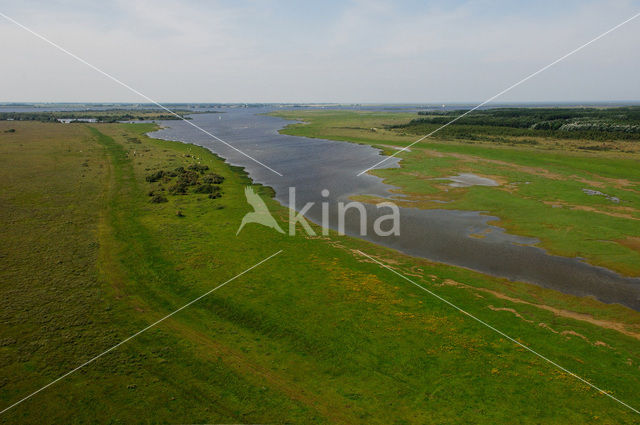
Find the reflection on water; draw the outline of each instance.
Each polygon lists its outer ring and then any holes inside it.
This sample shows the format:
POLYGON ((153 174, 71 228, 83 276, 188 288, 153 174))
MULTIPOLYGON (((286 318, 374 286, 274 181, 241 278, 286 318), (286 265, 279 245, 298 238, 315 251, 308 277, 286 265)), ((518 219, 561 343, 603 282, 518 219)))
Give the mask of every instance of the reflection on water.
MULTIPOLYGON (((312 221, 321 224, 321 202, 329 202, 329 226, 337 229, 337 202, 347 202, 352 195, 372 195, 390 198, 392 188, 373 175, 356 175, 380 160, 379 151, 368 146, 326 140, 280 135, 277 131, 287 124, 286 120, 256 114, 268 110, 253 108, 230 110, 221 116, 217 114, 192 114, 193 122, 281 173, 282 177, 264 168, 230 148, 212 139, 187 123, 179 121, 166 121, 161 124, 167 128, 151 133, 153 137, 192 143, 206 147, 223 157, 231 164, 243 166, 255 182, 270 186, 276 191, 276 199, 284 205, 289 206, 288 193, 289 187, 296 187, 296 209, 300 210, 308 201, 315 203, 306 215, 312 221), (321 195, 322 189, 329 189, 328 198, 321 195)), ((401 208, 401 230, 399 236, 376 236, 372 230, 374 219, 389 212, 367 204, 368 232, 364 239, 416 256, 472 269, 493 275, 530 282, 546 287, 581 296, 593 296, 605 302, 618 302, 640 311, 640 279, 622 277, 608 270, 590 265, 575 259, 549 255, 535 246, 536 240, 509 234, 486 222, 497 219, 475 212, 443 210, 422 210, 414 208, 401 208)), ((347 234, 361 238, 359 214, 354 210, 347 212, 345 228, 347 234)), ((459 175, 452 181, 461 184, 494 184, 493 180, 471 175, 459 175)), ((384 162, 387 167, 397 167, 397 157, 384 162)))

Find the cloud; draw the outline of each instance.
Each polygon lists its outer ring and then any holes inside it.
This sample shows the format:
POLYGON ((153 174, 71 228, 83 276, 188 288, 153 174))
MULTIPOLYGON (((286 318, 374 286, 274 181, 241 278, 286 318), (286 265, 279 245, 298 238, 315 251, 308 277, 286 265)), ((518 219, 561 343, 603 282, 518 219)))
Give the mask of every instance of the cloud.
MULTIPOLYGON (((272 101, 423 102, 481 101, 639 11, 637 1, 543 2, 526 3, 477 1, 417 2, 367 1, 311 3, 286 2, 150 1, 81 2, 70 1, 13 3, 2 11, 159 101, 272 101)), ((5 60, 0 81, 0 101, 142 101, 136 96, 7 22, 0 22, 0 38, 10 41, 2 48, 5 60)), ((633 70, 640 68, 640 56, 635 45, 640 31, 640 18, 608 36, 502 99, 519 101, 640 99, 640 84, 633 70)))

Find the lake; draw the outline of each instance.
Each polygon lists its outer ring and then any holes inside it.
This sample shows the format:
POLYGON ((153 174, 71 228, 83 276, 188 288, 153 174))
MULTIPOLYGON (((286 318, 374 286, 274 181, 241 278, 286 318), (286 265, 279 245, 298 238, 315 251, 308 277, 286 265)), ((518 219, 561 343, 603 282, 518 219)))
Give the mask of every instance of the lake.
MULTIPOLYGON (((273 110, 273 107, 257 108, 226 108, 224 114, 192 114, 192 122, 282 174, 279 176, 182 121, 161 121, 163 129, 149 134, 153 137, 196 144, 207 148, 227 160, 230 164, 243 167, 254 182, 273 187, 278 201, 289 207, 289 187, 296 187, 296 209, 300 210, 308 201, 316 204, 304 215, 319 225, 322 217, 321 202, 329 203, 329 227, 337 230, 337 202, 348 202, 352 195, 373 195, 393 199, 392 187, 384 183, 380 178, 366 174, 358 177, 359 172, 380 161, 380 151, 369 146, 326 140, 282 135, 277 132, 291 121, 259 114, 273 110), (324 188, 330 192, 328 196, 321 195, 324 188)), ((345 230, 347 234, 398 250, 409 255, 467 268, 495 276, 532 283, 566 293, 581 296, 592 296, 606 303, 619 303, 640 311, 640 279, 624 277, 607 269, 590 265, 578 259, 550 255, 535 245, 536 240, 506 233, 503 229, 486 223, 497 218, 475 212, 437 209, 400 208, 400 234, 396 236, 376 236, 372 230, 372 222, 381 214, 388 214, 389 210, 367 205, 367 236, 361 236, 359 214, 352 209, 345 216, 345 230), (484 238, 470 237, 474 234, 484 234, 484 238)), ((394 158, 385 162, 386 167, 397 167, 398 160, 394 158)))

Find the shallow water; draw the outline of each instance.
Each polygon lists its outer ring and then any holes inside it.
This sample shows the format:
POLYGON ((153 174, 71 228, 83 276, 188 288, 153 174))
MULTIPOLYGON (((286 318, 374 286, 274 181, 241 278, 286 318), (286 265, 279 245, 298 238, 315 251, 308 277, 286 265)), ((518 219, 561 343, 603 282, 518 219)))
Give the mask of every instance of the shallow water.
POLYGON ((443 178, 443 180, 450 180, 449 186, 456 187, 485 186, 500 186, 497 182, 489 178, 483 177, 478 176, 470 173, 463 173, 453 176, 443 178))
MULTIPOLYGON (((338 202, 347 202, 352 195, 370 195, 391 197, 393 187, 383 183, 381 179, 367 174, 358 177, 357 174, 380 160, 379 151, 368 146, 349 143, 282 135, 277 132, 289 122, 279 118, 255 115, 269 110, 254 108, 229 109, 223 114, 192 114, 192 122, 281 173, 282 178, 182 121, 164 121, 161 125, 168 127, 150 134, 154 137, 191 143, 205 147, 225 158, 230 164, 243 166, 254 181, 272 187, 276 193, 276 199, 284 205, 289 206, 289 187, 296 187, 296 209, 300 210, 307 202, 316 202, 306 215, 312 221, 322 224, 321 202, 329 203, 329 227, 336 229, 338 224, 336 206, 338 202), (329 189, 329 196, 321 196, 322 189, 329 189)), ((475 212, 444 210, 422 210, 414 208, 400 208, 400 236, 376 236, 372 231, 372 222, 381 214, 389 214, 388 209, 378 209, 372 205, 366 205, 368 235, 363 238, 414 256, 468 268, 496 276, 533 283, 545 287, 580 296, 593 296, 605 302, 623 304, 640 311, 640 279, 623 277, 606 269, 587 264, 577 259, 554 256, 535 246, 536 240, 509 234, 486 223, 497 218, 475 212)), ((360 238, 360 220, 355 209, 346 213, 345 228, 347 234, 360 238)), ((384 164, 389 167, 397 167, 398 159, 392 158, 384 164)), ((463 181, 470 183, 468 175, 463 181)))

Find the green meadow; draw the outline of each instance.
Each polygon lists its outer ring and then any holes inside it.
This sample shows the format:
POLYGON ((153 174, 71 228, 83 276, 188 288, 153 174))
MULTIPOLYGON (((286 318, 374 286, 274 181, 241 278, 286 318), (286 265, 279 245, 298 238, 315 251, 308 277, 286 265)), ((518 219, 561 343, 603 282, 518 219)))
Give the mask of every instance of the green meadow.
MULTIPOLYGON (((396 186, 407 196, 405 204, 425 208, 443 208, 481 211, 500 218, 495 224, 513 233, 540 239, 539 246, 555 254, 570 257, 581 257, 593 264, 603 266, 628 276, 640 276, 640 133, 623 133, 615 131, 569 132, 523 129, 516 125, 529 125, 539 116, 573 116, 564 110, 532 108, 503 111, 520 119, 509 128, 507 118, 499 120, 500 110, 485 111, 461 120, 399 154, 401 168, 369 171, 396 186), (495 180, 499 186, 451 187, 446 177, 469 173, 495 180), (598 191, 605 195, 593 195, 586 191, 598 191)), ((287 126, 282 132, 287 134, 369 144, 390 155, 433 131, 456 115, 437 115, 428 119, 416 114, 342 111, 308 111, 282 111, 273 115, 304 122, 287 126)), ((607 126, 602 117, 618 117, 626 112, 632 125, 637 122, 638 108, 621 108, 608 110, 575 110, 576 120, 592 116, 600 126, 607 126)), ((622 126, 613 120, 608 126, 622 126)))
MULTIPOLYGON (((640 314, 629 309, 411 257, 369 243, 332 234, 326 237, 287 236, 251 223, 235 236, 243 216, 250 211, 243 189, 252 184, 285 229, 289 212, 272 198, 272 190, 253 184, 240 169, 233 168, 204 148, 146 137, 153 124, 62 124, 0 120, 0 264, 0 410, 12 404, 271 255, 281 253, 152 328, 0 415, 1 423, 430 423, 637 424, 639 415, 359 254, 364 252, 637 409, 640 404, 640 314), (208 174, 224 177, 213 197, 202 187, 208 174), (176 189, 184 175, 180 167, 199 183, 176 189)), ((403 154, 402 169, 375 171, 429 208, 433 199, 452 201, 447 207, 485 210, 500 217, 500 225, 519 233, 538 237, 545 248, 633 274, 638 271, 636 208, 639 174, 635 157, 616 153, 593 154, 579 150, 495 146, 436 140, 403 154), (450 189, 433 178, 463 171, 494 177, 502 186, 450 189), (584 194, 581 187, 595 187, 624 201, 617 206, 584 194)), ((286 132, 372 144, 388 150, 413 141, 408 131, 383 127, 406 122, 412 117, 386 114, 317 113, 297 112, 286 116, 311 122, 287 128, 286 132)))

